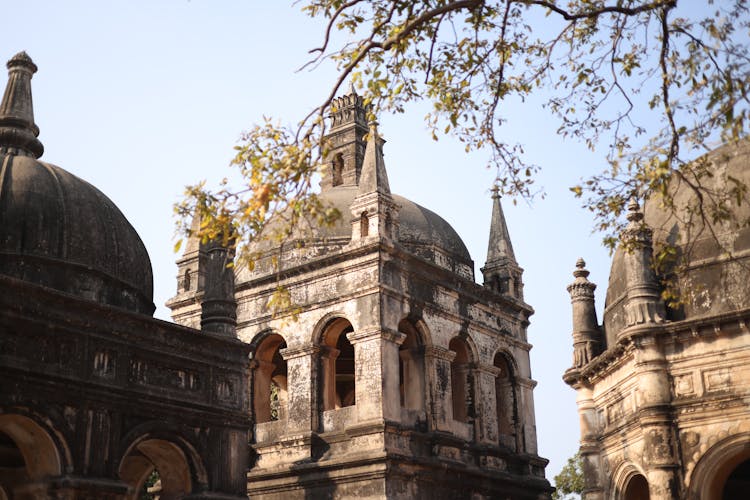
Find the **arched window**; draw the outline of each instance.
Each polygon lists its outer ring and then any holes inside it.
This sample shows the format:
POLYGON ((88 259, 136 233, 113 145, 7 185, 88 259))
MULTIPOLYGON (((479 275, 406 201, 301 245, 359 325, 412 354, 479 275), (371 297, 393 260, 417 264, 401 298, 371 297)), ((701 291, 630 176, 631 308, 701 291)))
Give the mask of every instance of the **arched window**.
POLYGON ((283 419, 286 415, 287 387, 287 364, 281 355, 280 350, 287 347, 284 340, 279 334, 271 334, 264 338, 257 348, 254 356, 255 364, 253 382, 253 400, 255 419, 256 423, 263 423, 283 419))
POLYGON ((424 349, 418 332, 412 323, 405 319, 398 324, 398 331, 405 334, 406 338, 399 348, 399 381, 400 401, 401 407, 411 410, 424 410, 425 389, 424 384, 424 349))
POLYGON ((728 500, 742 498, 750 491, 750 459, 747 459, 734 468, 724 484, 722 496, 722 500, 728 500))
POLYGON ((649 500, 649 490, 648 483, 645 477, 640 474, 636 474, 629 479, 625 488, 625 493, 623 497, 624 500, 649 500))
POLYGON ((346 320, 341 317, 330 322, 323 334, 321 350, 322 400, 323 410, 332 410, 355 405, 355 370, 354 347, 347 338, 347 334, 353 331, 352 325, 346 320))
POLYGON ((518 410, 516 396, 515 378, 509 362, 501 353, 495 355, 493 366, 498 369, 495 381, 496 411, 498 434, 499 443, 513 450, 517 449, 517 434, 518 410))
POLYGON ((335 155, 332 164, 332 186, 340 186, 343 182, 343 177, 344 161, 342 152, 335 155))
POLYGON ((470 352, 467 342, 457 336, 449 342, 449 350, 455 353, 455 357, 451 363, 451 379, 452 397, 453 419, 460 422, 468 422, 473 415, 473 399, 471 379, 469 372, 470 352))
POLYGON ((360 220, 360 236, 363 237, 367 237, 369 234, 369 219, 366 213, 364 211, 361 215, 360 220))
POLYGON ((191 286, 191 273, 190 269, 186 269, 183 278, 183 291, 189 291, 191 286))

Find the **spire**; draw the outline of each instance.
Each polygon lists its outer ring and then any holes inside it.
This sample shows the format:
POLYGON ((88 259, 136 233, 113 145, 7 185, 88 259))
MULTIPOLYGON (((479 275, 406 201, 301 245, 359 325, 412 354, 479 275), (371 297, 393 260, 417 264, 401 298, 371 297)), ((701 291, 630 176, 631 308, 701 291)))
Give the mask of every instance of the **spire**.
POLYGON ((34 121, 31 87, 31 77, 37 71, 37 67, 25 52, 20 52, 7 62, 9 75, 4 95, 0 107, 0 152, 8 151, 31 155, 37 158, 41 156, 44 149, 42 144, 37 138, 39 130, 34 121))
POLYGON ((625 304, 626 326, 631 326, 644 323, 660 323, 665 321, 666 315, 660 292, 660 286, 653 267, 652 231, 646 226, 643 220, 643 214, 635 198, 630 199, 627 216, 628 224, 623 232, 624 250, 625 274, 627 297, 625 304))
POLYGON ((500 200, 499 190, 496 185, 492 190, 493 205, 487 256, 486 260, 487 264, 510 261, 515 263, 515 257, 502 207, 500 200))
POLYGON ((365 152, 359 184, 358 195, 362 195, 372 192, 377 192, 384 195, 389 195, 391 194, 384 162, 382 147, 385 141, 378 134, 376 121, 370 122, 369 135, 365 152))
POLYGON ((498 188, 494 187, 492 191, 493 205, 487 256, 485 265, 481 270, 484 277, 484 286, 492 289, 496 292, 507 296, 511 296, 522 300, 522 270, 517 264, 502 207, 498 188))
POLYGON ((573 311, 573 341, 574 351, 573 368, 579 368, 587 364, 602 351, 601 334, 596 315, 594 293, 596 285, 588 280, 589 271, 585 269, 585 261, 580 257, 576 263, 576 269, 573 273, 575 280, 566 288, 570 295, 573 311))

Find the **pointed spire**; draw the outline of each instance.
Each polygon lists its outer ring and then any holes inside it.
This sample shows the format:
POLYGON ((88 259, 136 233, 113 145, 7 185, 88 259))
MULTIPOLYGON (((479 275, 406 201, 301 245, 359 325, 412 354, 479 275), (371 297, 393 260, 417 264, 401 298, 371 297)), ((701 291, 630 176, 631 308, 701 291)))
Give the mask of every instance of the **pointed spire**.
POLYGON ((515 262, 515 257, 506 222, 500 200, 499 188, 495 185, 492 189, 493 206, 486 263, 489 264, 502 261, 508 261, 515 262))
POLYGON ((377 134, 377 121, 370 121, 369 135, 366 148, 360 177, 358 195, 363 195, 368 193, 375 192, 385 195, 391 194, 384 162, 382 147, 385 141, 377 134))
POLYGON ((517 265, 507 225, 500 200, 499 190, 496 185, 492 190, 493 205, 487 256, 485 264, 481 270, 484 278, 484 286, 493 289, 495 292, 522 300, 522 269, 517 265))
POLYGON ((0 152, 8 151, 31 155, 37 158, 41 156, 44 149, 42 144, 37 138, 39 130, 34 122, 31 83, 32 75, 37 71, 37 67, 25 52, 20 52, 7 62, 9 75, 4 95, 0 107, 0 152))
POLYGON ((596 316, 594 291, 597 285, 588 280, 589 271, 585 269, 585 261, 580 257, 576 263, 576 269, 573 273, 575 280, 567 288, 571 298, 573 313, 573 343, 574 349, 573 368, 579 368, 587 364, 603 350, 601 333, 596 316))

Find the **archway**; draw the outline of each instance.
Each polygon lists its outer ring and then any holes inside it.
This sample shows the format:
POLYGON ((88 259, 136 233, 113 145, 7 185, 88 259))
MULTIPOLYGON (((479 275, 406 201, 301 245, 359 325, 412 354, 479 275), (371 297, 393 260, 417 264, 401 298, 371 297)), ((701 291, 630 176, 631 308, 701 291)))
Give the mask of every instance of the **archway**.
POLYGON ((191 471, 185 454, 179 446, 167 440, 154 438, 146 438, 132 445, 121 462, 119 470, 120 478, 134 488, 134 492, 128 500, 138 500, 146 491, 148 478, 159 480, 154 488, 158 493, 159 500, 174 500, 182 498, 192 491, 191 471))
POLYGON ((399 322, 398 331, 406 335, 405 339, 399 348, 399 387, 401 407, 411 410, 423 410, 425 401, 424 348, 421 337, 415 326, 409 320, 405 319, 399 322))
POLYGON ((625 486, 623 497, 623 500, 649 500, 649 487, 646 478, 641 474, 633 474, 628 480, 625 486))
POLYGON ((471 360, 470 353, 470 349, 466 341, 459 337, 454 337, 449 344, 449 350, 455 354, 454 358, 451 363, 451 379, 452 399, 453 419, 460 422, 468 422, 473 413, 473 397, 471 384, 469 373, 469 364, 471 360))
POLYGON ((741 490, 744 496, 750 484, 750 433, 741 433, 729 437, 713 445, 700 459, 691 475, 690 480, 689 498, 697 500, 720 500, 744 497, 738 496, 733 493, 741 490))
POLYGON ((60 456, 57 447, 47 431, 29 417, 15 414, 2 414, 0 420, 0 496, 4 495, 12 498, 12 492, 17 487, 47 477, 60 475, 62 469, 60 456))
POLYGON ((261 341, 255 352, 255 366, 253 375, 253 405, 256 424, 285 419, 286 414, 287 388, 287 364, 281 355, 280 350, 286 348, 286 342, 279 334, 269 334, 261 341))
POLYGON ((350 322, 342 318, 336 318, 327 325, 323 332, 321 350, 322 400, 323 410, 329 410, 352 406, 356 403, 355 396, 355 356, 354 347, 347 338, 347 334, 353 332, 353 328, 350 322))
POLYGON ((501 353, 497 353, 494 358, 493 365, 497 370, 497 375, 495 380, 496 413, 498 432, 498 439, 501 444, 513 450, 517 450, 517 433, 518 411, 515 382, 515 378, 512 366, 506 357, 501 353))

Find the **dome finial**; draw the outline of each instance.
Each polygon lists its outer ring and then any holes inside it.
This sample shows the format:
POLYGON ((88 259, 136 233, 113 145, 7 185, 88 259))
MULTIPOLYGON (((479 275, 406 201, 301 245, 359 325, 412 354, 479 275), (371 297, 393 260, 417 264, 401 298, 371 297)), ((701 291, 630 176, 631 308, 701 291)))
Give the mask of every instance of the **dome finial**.
POLYGON ((0 151, 27 154, 37 158, 41 156, 44 149, 42 144, 37 138, 39 130, 34 121, 31 88, 31 77, 37 71, 37 67, 25 52, 19 52, 7 62, 9 75, 4 95, 0 104, 0 151))

